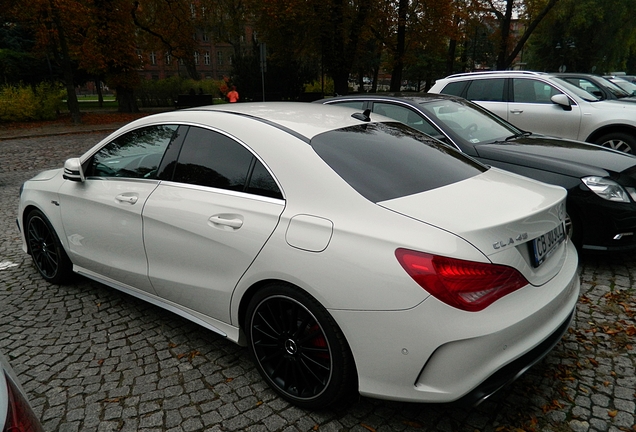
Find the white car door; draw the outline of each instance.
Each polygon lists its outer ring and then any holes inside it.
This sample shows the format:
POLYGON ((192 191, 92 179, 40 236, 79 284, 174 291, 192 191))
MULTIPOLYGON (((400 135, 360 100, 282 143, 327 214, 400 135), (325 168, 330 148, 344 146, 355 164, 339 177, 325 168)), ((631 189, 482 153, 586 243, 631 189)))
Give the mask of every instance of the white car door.
POLYGON ((261 161, 240 143, 222 133, 192 126, 187 134, 174 171, 173 180, 161 183, 147 201, 143 213, 145 248, 149 265, 149 276, 155 290, 160 297, 219 320, 229 322, 229 304, 234 287, 255 258, 275 228, 285 205, 278 185, 261 161))
MULTIPOLYGON (((580 106, 572 102, 571 109, 567 110, 551 101, 551 97, 558 94, 563 94, 559 90, 542 81, 515 77, 512 81, 513 89, 513 100, 508 105, 507 120, 514 125, 523 130, 541 134, 570 139, 580 139, 579 134, 582 116, 580 106)), ((480 103, 485 109, 489 107, 480 103)))
POLYGON ((141 290, 153 292, 147 274, 147 263, 143 245, 141 213, 146 200, 157 187, 160 181, 155 178, 156 170, 168 145, 176 134, 177 126, 153 126, 136 130, 120 136, 97 151, 85 164, 86 181, 65 181, 59 191, 61 213, 71 258, 75 265, 98 275, 141 290))

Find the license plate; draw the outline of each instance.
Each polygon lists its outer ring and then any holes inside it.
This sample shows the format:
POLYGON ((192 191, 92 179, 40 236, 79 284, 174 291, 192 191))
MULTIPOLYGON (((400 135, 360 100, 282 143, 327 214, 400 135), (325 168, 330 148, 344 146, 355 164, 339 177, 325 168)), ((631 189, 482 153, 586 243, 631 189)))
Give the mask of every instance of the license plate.
POLYGON ((556 249, 565 239, 565 228, 563 223, 547 233, 536 238, 532 242, 533 253, 534 263, 533 261, 534 267, 539 267, 556 249))

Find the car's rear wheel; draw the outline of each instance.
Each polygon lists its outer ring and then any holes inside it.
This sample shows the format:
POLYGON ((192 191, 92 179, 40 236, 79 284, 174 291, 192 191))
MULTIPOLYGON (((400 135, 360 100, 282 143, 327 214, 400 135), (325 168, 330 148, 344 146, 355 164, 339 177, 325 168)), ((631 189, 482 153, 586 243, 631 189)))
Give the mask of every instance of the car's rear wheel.
POLYGON ((260 290, 251 300, 247 309, 245 327, 250 352, 255 360, 258 370, 271 387, 284 398, 298 406, 310 409, 317 409, 343 402, 355 392, 356 376, 352 355, 343 334, 333 319, 321 304, 299 288, 285 284, 272 284, 260 290))
POLYGON ((630 134, 619 132, 613 132, 615 133, 610 133, 603 136, 595 142, 601 146, 631 154, 636 154, 636 138, 630 134))
POLYGON ((28 248, 34 263, 41 276, 50 283, 59 284, 67 280, 72 273, 72 265, 58 238, 52 226, 44 214, 38 210, 32 210, 27 217, 25 227, 25 234, 28 248))

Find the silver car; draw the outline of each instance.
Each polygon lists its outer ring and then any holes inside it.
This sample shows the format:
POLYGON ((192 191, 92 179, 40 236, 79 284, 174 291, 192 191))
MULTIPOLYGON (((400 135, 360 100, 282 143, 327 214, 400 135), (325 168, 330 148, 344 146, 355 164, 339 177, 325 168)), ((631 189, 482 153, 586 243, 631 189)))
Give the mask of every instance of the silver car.
POLYGON ((16 376, 5 357, 0 352, 0 432, 37 432, 44 431, 38 419, 35 415, 27 399, 25 394, 17 380, 16 376))
POLYGON ((629 153, 636 153, 636 103, 625 103, 620 100, 604 100, 574 85, 547 73, 524 71, 491 71, 484 72, 457 74, 438 80, 429 92, 460 96, 475 102, 523 130, 550 136, 589 142, 629 153))

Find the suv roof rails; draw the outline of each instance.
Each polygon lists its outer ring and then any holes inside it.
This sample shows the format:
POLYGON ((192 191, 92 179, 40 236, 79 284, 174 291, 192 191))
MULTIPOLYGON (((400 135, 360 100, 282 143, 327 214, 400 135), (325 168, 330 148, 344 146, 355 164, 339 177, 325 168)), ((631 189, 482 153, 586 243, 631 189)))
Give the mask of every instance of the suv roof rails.
POLYGON ((447 78, 451 78, 469 76, 482 75, 505 74, 515 74, 540 75, 545 75, 545 73, 541 72, 521 70, 493 70, 489 71, 472 72, 453 74, 446 77, 447 78))

